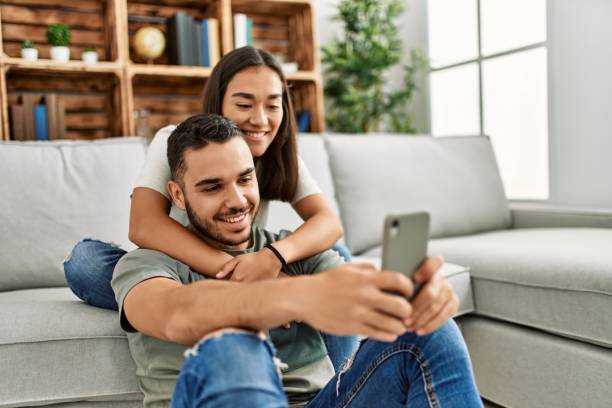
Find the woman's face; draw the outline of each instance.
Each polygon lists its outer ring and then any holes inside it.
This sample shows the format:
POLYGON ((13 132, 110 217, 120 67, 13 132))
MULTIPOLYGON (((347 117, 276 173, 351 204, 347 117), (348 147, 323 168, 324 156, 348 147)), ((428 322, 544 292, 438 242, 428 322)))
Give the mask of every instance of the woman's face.
POLYGON ((282 96, 283 90, 282 82, 276 72, 266 66, 256 66, 247 68, 237 73, 229 83, 222 102, 222 114, 235 122, 242 131, 253 156, 258 157, 262 156, 273 140, 277 133, 283 118, 282 96))

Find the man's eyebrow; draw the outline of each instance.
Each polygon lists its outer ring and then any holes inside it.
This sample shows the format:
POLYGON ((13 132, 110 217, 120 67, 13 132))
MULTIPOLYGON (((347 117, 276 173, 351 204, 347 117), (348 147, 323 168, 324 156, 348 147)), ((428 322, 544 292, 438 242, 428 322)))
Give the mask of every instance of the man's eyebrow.
MULTIPOLYGON (((251 99, 249 100, 255 99, 255 96, 252 94, 244 92, 236 92, 232 94, 232 97, 241 97, 247 99, 251 99)), ((270 94, 267 99, 277 99, 282 98, 282 94, 270 94)))
POLYGON ((214 184, 219 183, 221 180, 221 178, 206 178, 208 179, 203 179, 199 181, 195 184, 195 187, 198 187, 203 185, 214 184))
MULTIPOLYGON (((199 181, 195 184, 195 187, 199 187, 203 185, 214 184, 221 182, 223 180, 220 178, 206 178, 208 179, 203 179, 199 181)), ((242 171, 239 175, 239 177, 243 177, 255 171, 255 167, 250 167, 242 171)))
POLYGON ((255 169, 256 168, 252 167, 247 168, 247 169, 240 173, 240 177, 246 176, 247 175, 255 171, 255 169))

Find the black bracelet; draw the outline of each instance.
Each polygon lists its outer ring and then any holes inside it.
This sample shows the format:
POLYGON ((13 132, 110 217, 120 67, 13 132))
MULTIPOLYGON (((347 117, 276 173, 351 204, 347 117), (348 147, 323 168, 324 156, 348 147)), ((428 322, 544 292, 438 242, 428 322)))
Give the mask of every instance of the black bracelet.
POLYGON ((265 245, 265 248, 268 248, 278 259, 281 263, 281 271, 285 273, 288 273, 287 268, 287 264, 284 258, 273 245, 269 244, 265 245))

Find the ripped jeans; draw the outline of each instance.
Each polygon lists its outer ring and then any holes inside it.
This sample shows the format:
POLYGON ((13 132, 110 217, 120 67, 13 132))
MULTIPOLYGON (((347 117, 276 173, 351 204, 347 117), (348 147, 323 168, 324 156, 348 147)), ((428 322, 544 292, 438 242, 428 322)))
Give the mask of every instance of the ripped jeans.
MULTIPOLYGON (((388 408, 483 407, 475 385, 470 362, 464 341, 454 321, 450 320, 432 334, 420 337, 411 332, 405 334, 391 344, 370 340, 363 341, 355 355, 306 406, 306 408, 383 407, 388 408)), ((259 407, 274 408, 289 407, 274 360, 274 347, 253 333, 243 332, 228 332, 206 338, 188 352, 176 384, 172 400, 172 408, 203 407, 209 408, 226 407, 254 408, 259 407)))
MULTIPOLYGON (((119 310, 111 284, 112 275, 116 264, 126 251, 113 244, 91 239, 85 239, 76 244, 70 255, 64 263, 64 271, 67 283, 75 295, 90 305, 113 310, 119 310)), ((353 336, 335 336, 322 333, 327 348, 334 367, 338 371, 340 367, 356 349, 358 344, 357 338, 353 336)), ((349 262, 350 254, 346 248, 334 246, 335 250, 349 262)))

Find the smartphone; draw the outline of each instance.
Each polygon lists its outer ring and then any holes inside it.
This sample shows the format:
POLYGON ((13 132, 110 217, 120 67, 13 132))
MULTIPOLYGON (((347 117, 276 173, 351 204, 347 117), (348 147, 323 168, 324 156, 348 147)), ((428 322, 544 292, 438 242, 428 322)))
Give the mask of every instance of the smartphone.
MULTIPOLYGON (((389 215, 385 218, 383 238, 382 265, 382 269, 400 272, 412 280, 412 276, 425 259, 427 255, 427 250, 429 235, 430 215, 426 212, 414 212, 397 215, 389 215)), ((418 293, 421 285, 415 283, 415 288, 412 298, 418 293)))

